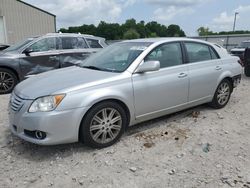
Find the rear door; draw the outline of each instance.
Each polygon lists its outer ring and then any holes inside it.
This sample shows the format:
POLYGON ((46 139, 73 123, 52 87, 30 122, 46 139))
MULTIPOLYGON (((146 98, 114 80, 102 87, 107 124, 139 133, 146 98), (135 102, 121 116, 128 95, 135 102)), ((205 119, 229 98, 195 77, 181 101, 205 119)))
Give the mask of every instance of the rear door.
POLYGON ((92 53, 98 50, 90 50, 88 47, 86 42, 84 38, 79 36, 80 37, 68 37, 64 36, 66 37, 60 37, 60 50, 61 48, 60 57, 60 67, 66 67, 70 66, 75 65, 82 62, 84 60, 92 53))
POLYGON ((203 43, 189 42, 184 42, 187 53, 188 62, 189 80, 189 102, 204 101, 210 100, 213 96, 217 86, 217 82, 219 77, 222 72, 222 67, 220 59, 213 47, 203 43))
POLYGON ((27 76, 27 75, 31 75, 36 74, 55 69, 59 68, 59 52, 57 49, 57 38, 55 37, 47 37, 49 38, 44 38, 37 41, 27 48, 32 52, 27 54, 23 53, 21 54, 20 59, 20 65, 22 73, 27 76))
POLYGON ((182 49, 181 45, 178 41, 173 43, 167 43, 155 48, 144 60, 145 61, 155 60, 160 61, 161 66, 159 71, 148 72, 141 74, 135 73, 132 77, 134 92, 136 115, 137 119, 143 118, 143 119, 152 117, 163 114, 170 110, 170 111, 179 107, 186 104, 188 100, 188 72, 187 65, 183 64, 182 49))

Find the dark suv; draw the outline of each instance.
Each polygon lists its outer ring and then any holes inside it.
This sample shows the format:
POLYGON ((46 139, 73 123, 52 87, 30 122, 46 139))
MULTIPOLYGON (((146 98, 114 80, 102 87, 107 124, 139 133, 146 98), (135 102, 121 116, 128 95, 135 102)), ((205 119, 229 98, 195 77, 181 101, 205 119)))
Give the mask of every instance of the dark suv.
POLYGON ((90 35, 75 34, 55 33, 51 33, 43 36, 29 38, 23 41, 4 50, 0 54, 0 94, 10 93, 18 82, 23 80, 27 77, 36 74, 55 69, 71 66, 79 63, 92 53, 97 52, 100 48, 104 48, 106 46, 105 39, 103 38, 90 35))
POLYGON ((230 50, 231 54, 239 57, 242 61, 244 64, 244 55, 245 49, 250 47, 250 40, 248 40, 241 42, 240 45, 235 48, 234 48, 230 50))

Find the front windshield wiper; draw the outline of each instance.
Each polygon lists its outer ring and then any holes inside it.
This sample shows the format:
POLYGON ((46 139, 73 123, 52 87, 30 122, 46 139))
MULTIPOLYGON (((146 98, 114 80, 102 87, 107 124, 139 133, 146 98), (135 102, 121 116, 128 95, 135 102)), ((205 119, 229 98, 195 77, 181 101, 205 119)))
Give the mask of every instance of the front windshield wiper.
POLYGON ((113 69, 105 68, 101 68, 94 66, 82 66, 78 64, 76 64, 76 66, 80 66, 81 68, 85 68, 90 69, 103 71, 112 72, 121 72, 113 69))
POLYGON ((95 66, 82 66, 80 67, 89 69, 98 70, 104 70, 100 68, 95 66))

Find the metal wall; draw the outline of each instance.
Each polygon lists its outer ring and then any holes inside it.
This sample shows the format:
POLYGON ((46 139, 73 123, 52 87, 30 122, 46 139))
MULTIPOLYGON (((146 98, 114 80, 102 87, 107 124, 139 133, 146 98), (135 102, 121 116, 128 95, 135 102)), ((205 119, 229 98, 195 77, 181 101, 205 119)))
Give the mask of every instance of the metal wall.
POLYGON ((27 4, 21 1, 17 0, 0 0, 0 16, 2 16, 4 21, 5 31, 6 31, 5 36, 6 38, 5 43, 9 44, 13 44, 28 37, 45 34, 51 32, 55 32, 56 30, 55 16, 42 10, 27 4))
POLYGON ((229 51, 233 48, 237 46, 243 41, 250 40, 250 34, 239 34, 235 35, 219 35, 211 36, 193 37, 189 37, 192 38, 199 39, 214 43, 216 43, 224 47, 229 51))

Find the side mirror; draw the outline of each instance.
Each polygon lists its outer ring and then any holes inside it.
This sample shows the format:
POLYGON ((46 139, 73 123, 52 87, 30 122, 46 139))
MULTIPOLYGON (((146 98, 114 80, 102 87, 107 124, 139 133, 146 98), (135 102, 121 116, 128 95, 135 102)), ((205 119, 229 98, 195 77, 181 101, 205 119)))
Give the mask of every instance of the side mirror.
POLYGON ((158 71, 160 68, 160 62, 158 61, 147 61, 145 62, 144 62, 141 64, 139 66, 136 70, 135 72, 137 73, 141 73, 153 71, 158 71))
POLYGON ((30 48, 26 48, 23 52, 25 55, 30 56, 28 55, 34 51, 30 48))

